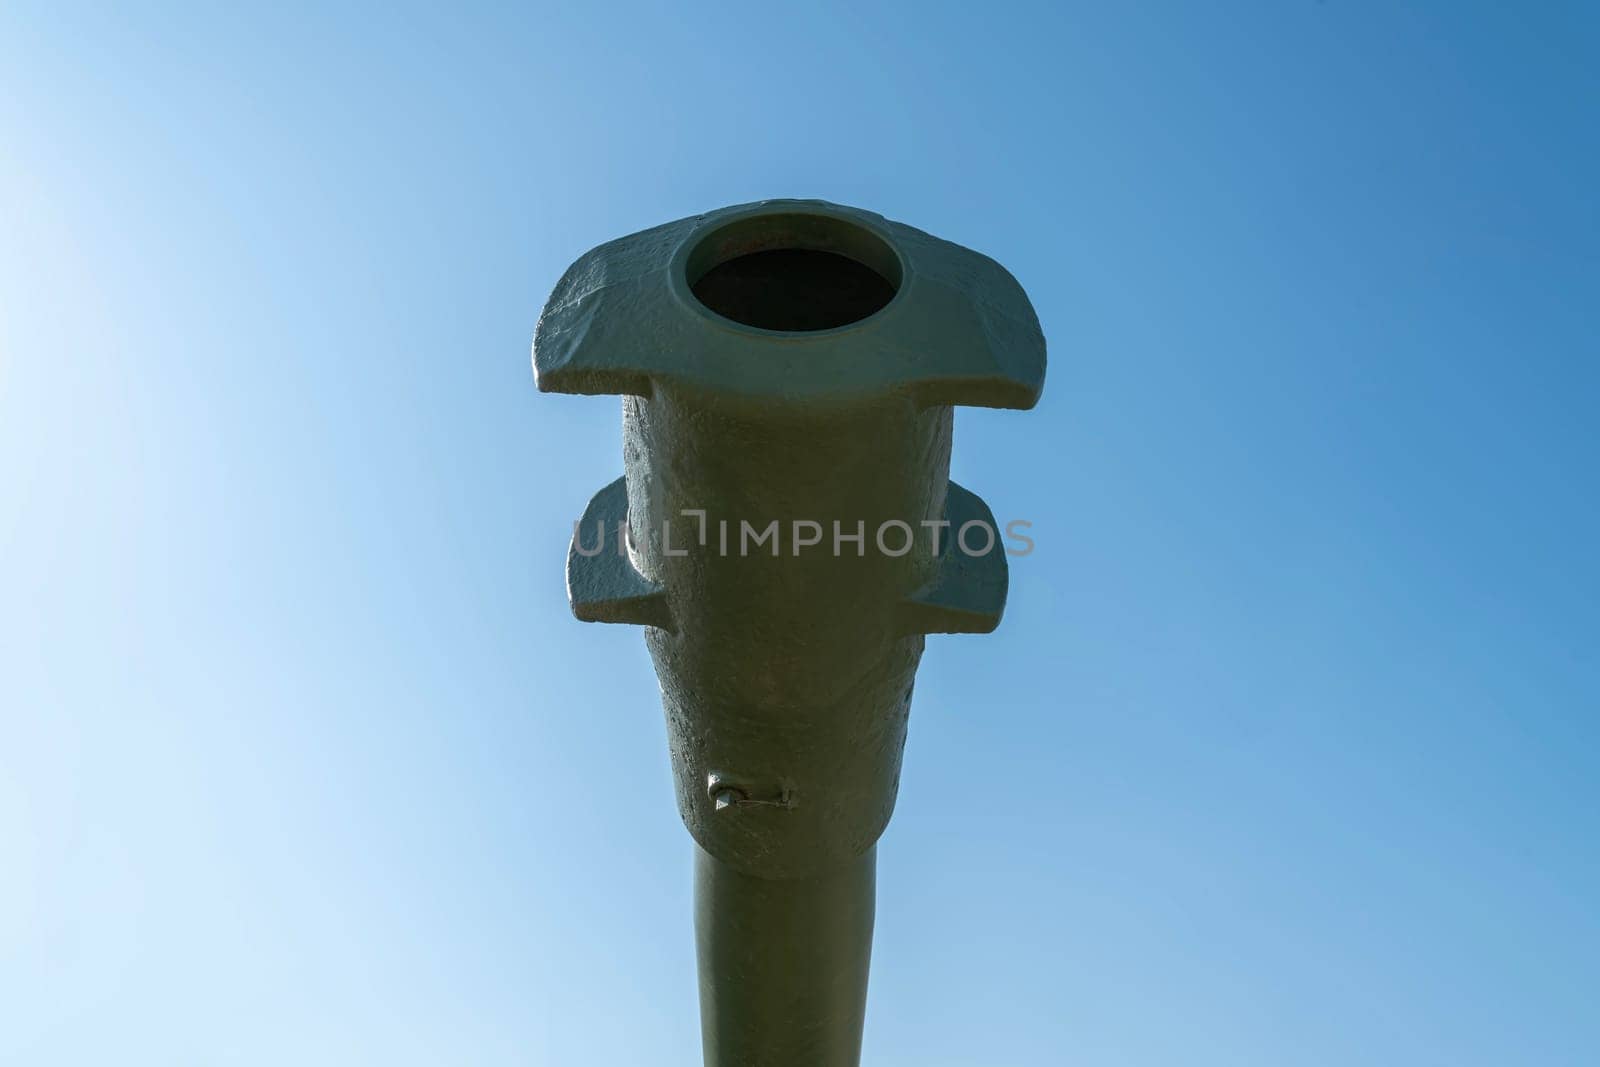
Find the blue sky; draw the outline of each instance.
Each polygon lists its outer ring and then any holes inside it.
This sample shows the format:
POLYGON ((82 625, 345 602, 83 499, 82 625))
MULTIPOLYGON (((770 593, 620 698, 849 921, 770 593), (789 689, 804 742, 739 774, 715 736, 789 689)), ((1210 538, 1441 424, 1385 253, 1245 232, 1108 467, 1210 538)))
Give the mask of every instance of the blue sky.
POLYGON ((0 24, 0 1063, 157 1065, 698 1064, 688 838, 675 815, 654 678, 637 630, 576 624, 565 609, 561 566, 573 518, 621 468, 616 399, 537 395, 527 347, 542 300, 568 262, 597 242, 709 208, 772 196, 814 196, 866 207, 994 255, 1030 290, 1051 346, 1045 398, 1033 413, 960 411, 953 475, 1036 534, 996 635, 931 639, 919 679, 898 813, 880 847, 880 905, 865 1053, 867 1065, 1592 1065, 1600 1039, 1600 855, 1596 308, 1600 308, 1600 19, 1592 5, 1324 2, 1214 4, 583 6, 512 9, 6 6, 0 24))

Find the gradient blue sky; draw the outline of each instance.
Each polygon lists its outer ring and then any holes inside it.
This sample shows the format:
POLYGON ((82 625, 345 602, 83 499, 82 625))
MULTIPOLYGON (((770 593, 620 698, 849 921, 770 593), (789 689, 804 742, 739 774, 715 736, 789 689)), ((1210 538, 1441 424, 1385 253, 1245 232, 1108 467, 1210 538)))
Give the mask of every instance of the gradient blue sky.
POLYGON ((919 682, 899 810, 881 846, 880 907, 865 1057, 867 1065, 1576 1067, 1600 1062, 1600 661, 1596 408, 1600 398, 1600 9, 1584 4, 1276 2, 1227 4, 902 5, 598 4, 507 10, 401 6, 124 9, 9 3, 0 26, 0 1062, 19 1066, 698 1064, 688 841, 673 808, 655 682, 637 630, 576 624, 565 609, 561 567, 573 517, 621 468, 616 399, 538 396, 527 349, 541 301, 572 258, 600 241, 714 206, 772 196, 816 196, 867 207, 995 255, 1032 293, 1052 349, 1045 399, 1034 413, 960 411, 954 476, 1036 533, 995 636, 931 639, 919 682))

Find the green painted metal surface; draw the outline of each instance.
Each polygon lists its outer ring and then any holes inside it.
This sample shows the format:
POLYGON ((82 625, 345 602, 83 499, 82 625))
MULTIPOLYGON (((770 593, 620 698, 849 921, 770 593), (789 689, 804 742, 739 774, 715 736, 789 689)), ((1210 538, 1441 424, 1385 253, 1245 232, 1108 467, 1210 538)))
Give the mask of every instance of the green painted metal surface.
POLYGON ((1007 562, 990 511, 977 496, 948 481, 953 404, 1031 408, 1043 387, 1046 347, 1034 312, 1018 283, 993 260, 871 213, 816 201, 765 201, 695 216, 601 245, 578 260, 560 280, 541 315, 534 342, 535 377, 541 391, 622 394, 624 475, 592 498, 568 554, 570 607, 580 620, 642 624, 660 682, 679 811, 697 846, 696 916, 705 1061, 714 1067, 847 1067, 858 1064, 871 937, 875 846, 894 808, 915 671, 928 633, 985 633, 999 624, 1007 590, 1007 562))

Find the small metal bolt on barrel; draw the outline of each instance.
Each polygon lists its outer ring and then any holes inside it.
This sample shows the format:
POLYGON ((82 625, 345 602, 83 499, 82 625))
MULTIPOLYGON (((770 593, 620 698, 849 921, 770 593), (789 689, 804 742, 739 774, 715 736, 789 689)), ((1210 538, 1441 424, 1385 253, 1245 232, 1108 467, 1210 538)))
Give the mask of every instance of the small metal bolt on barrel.
POLYGON ((1047 359, 1038 320, 1020 285, 992 259, 874 214, 814 200, 736 205, 602 244, 579 259, 560 280, 540 316, 532 353, 540 391, 623 396, 623 475, 591 499, 567 557, 568 599, 579 620, 641 624, 660 683, 679 812, 696 844, 696 921, 704 1057, 708 1067, 853 1067, 859 1063, 875 901, 875 849, 895 804, 915 672, 929 633, 986 633, 998 626, 1008 589, 1005 553, 988 506, 948 478, 954 405, 1030 409, 1041 392, 1047 359))

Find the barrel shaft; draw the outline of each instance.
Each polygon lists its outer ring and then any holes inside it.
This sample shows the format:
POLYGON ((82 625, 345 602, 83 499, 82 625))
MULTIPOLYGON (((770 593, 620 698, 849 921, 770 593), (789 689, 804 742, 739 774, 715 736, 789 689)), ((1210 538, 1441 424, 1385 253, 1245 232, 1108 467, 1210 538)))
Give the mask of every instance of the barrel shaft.
POLYGON ((580 529, 628 532, 604 553, 575 538, 568 555, 567 592, 579 619, 640 624, 658 676, 678 810, 696 845, 696 913, 703 1037, 707 1067, 855 1067, 859 1063, 874 911, 875 847, 895 808, 915 673, 929 633, 988 633, 1001 621, 1008 571, 993 515, 978 497, 949 480, 954 405, 1031 408, 1042 386, 1046 354, 1036 315, 1016 280, 989 258, 865 211, 813 201, 761 201, 683 219, 598 246, 569 267, 544 308, 534 342, 535 375, 542 391, 623 395, 623 476, 593 496, 580 529))
POLYGON ((696 847, 696 918, 704 1056, 707 1067, 855 1067, 859 1065, 875 905, 875 848, 841 868, 813 878, 763 879, 737 871, 696 847))

